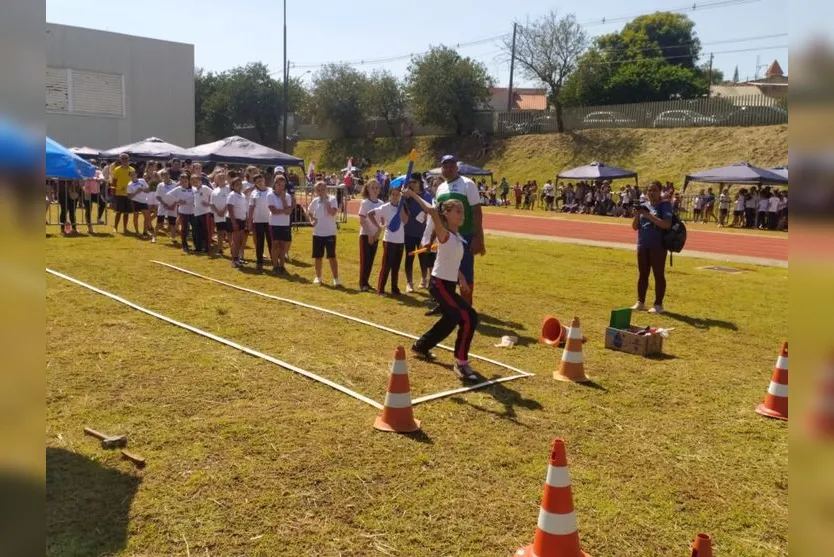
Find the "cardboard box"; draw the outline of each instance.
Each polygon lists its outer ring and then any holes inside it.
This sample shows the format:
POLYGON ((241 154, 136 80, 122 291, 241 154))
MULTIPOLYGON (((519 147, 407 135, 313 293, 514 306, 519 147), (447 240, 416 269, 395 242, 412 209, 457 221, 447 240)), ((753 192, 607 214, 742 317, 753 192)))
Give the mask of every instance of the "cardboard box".
POLYGON ((640 335, 635 334, 643 329, 639 327, 631 326, 628 330, 609 327, 606 329, 605 340, 605 347, 611 349, 644 356, 662 354, 662 348, 663 338, 660 334, 648 335, 640 335))

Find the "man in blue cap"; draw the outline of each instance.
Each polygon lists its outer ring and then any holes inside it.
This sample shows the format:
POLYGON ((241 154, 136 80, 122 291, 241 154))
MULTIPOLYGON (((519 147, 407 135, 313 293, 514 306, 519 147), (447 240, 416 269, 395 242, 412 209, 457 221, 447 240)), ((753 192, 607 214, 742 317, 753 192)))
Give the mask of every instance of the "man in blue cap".
POLYGON ((455 155, 448 154, 442 157, 440 163, 442 176, 446 180, 438 187, 436 201, 438 206, 448 199, 458 199, 464 206, 464 222, 458 230, 465 241, 464 248, 464 254, 460 267, 461 272, 471 287, 464 298, 471 306, 474 287, 474 255, 484 255, 486 251, 484 243, 483 218, 480 195, 476 184, 471 180, 459 174, 458 161, 455 155))

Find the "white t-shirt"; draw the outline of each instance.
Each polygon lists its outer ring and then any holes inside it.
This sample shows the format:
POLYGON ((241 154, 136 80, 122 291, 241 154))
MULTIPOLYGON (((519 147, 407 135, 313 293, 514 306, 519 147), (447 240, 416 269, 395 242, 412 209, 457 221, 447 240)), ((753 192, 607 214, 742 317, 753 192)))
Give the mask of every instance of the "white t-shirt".
POLYGON ((235 220, 241 220, 245 221, 248 217, 248 201, 245 195, 240 192, 231 191, 228 196, 227 203, 227 210, 230 205, 232 210, 228 212, 227 216, 230 220, 233 216, 235 220))
MULTIPOLYGON (((271 191, 267 197, 267 201, 268 207, 273 207, 279 210, 286 209, 292 207, 292 199, 289 193, 284 192, 282 199, 275 191, 271 191)), ((270 211, 269 224, 272 226, 290 226, 290 214, 272 214, 270 211)))
POLYGON ((227 215, 227 203, 231 190, 229 186, 216 186, 212 191, 210 199, 211 207, 215 222, 221 223, 226 221, 227 215))
POLYGON ((774 213, 779 211, 779 207, 780 201, 778 197, 776 196, 771 196, 768 201, 769 201, 768 211, 774 213))
POLYGON ((268 207, 268 197, 271 192, 268 189, 260 190, 256 188, 251 193, 249 197, 249 206, 250 208, 254 207, 253 218, 253 223, 270 223, 270 214, 268 207))
POLYGON ((704 201, 704 197, 700 195, 699 195, 694 198, 694 209, 701 209, 703 205, 704 201))
POLYGON ((127 187, 127 194, 134 202, 141 203, 147 203, 148 193, 144 191, 139 191, 142 189, 148 189, 148 184, 141 178, 129 183, 127 187))
POLYGON ((745 199, 745 208, 751 209, 755 209, 757 205, 757 202, 754 196, 750 196, 752 197, 745 199))
MULTIPOLYGON (((359 207, 358 215, 367 217, 368 213, 372 210, 379 208, 384 203, 380 200, 374 201, 370 199, 363 199, 359 207)), ((365 219, 366 224, 362 224, 360 219, 360 235, 371 235, 375 234, 377 230, 369 219, 365 219)))
POLYGON ((555 189, 552 183, 546 183, 543 188, 543 194, 547 197, 549 197, 554 196, 555 189))
POLYGON ((156 196, 156 192, 152 190, 152 191, 148 192, 147 195, 147 204, 150 206, 157 206, 158 204, 157 198, 156 196))
POLYGON ((398 229, 395 233, 388 229, 388 225, 397 213, 398 206, 387 202, 374 210, 374 215, 376 219, 384 229, 384 233, 383 240, 390 243, 403 244, 405 240, 404 232, 405 224, 401 221, 398 229))
POLYGON ((450 232, 446 241, 442 243, 438 241, 437 255, 435 261, 432 271, 432 276, 448 281, 457 282, 460 265, 464 252, 464 240, 457 234, 450 232))
POLYGON ((769 200, 766 198, 761 198, 759 201, 759 206, 758 211, 761 212, 767 212, 768 210, 769 204, 769 200))
POLYGON ((736 201, 735 210, 738 211, 743 211, 745 206, 745 201, 744 196, 740 195, 736 201))
POLYGON ((211 212, 210 205, 212 189, 204 184, 203 184, 198 188, 193 190, 195 199, 194 202, 194 216, 201 216, 211 212))
MULTIPOLYGON (((170 205, 175 201, 170 197, 169 193, 176 187, 175 183, 171 182, 167 184, 163 183, 158 184, 156 190, 156 195, 157 201, 160 201, 170 205)), ((176 217, 176 210, 172 211, 169 211, 160 203, 157 214, 160 216, 167 216, 176 217)))
POLYGON ((187 215, 194 215, 194 191, 191 187, 185 188, 181 186, 177 186, 168 193, 168 197, 178 204, 177 210, 178 214, 187 215))
POLYGON ((722 194, 719 197, 719 209, 729 209, 730 199, 728 195, 722 194))
POLYGON ((313 235, 323 237, 333 236, 337 235, 336 215, 330 215, 327 210, 328 206, 333 209, 338 209, 338 204, 335 196, 328 195, 326 204, 318 196, 308 205, 308 213, 316 219, 316 224, 313 229, 313 235))

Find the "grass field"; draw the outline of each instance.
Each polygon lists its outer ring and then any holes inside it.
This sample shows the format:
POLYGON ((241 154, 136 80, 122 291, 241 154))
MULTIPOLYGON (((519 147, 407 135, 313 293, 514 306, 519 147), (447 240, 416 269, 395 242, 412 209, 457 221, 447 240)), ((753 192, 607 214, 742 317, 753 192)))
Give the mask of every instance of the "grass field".
MULTIPOLYGON (((635 324, 675 327, 665 345, 666 358, 651 360, 603 349, 603 333, 610 309, 633 303, 636 274, 633 252, 488 236, 488 255, 477 262, 476 306, 483 317, 472 350, 537 375, 416 406, 424 434, 410 437, 379 433, 371 428, 376 409, 283 369, 168 324, 48 274, 46 278, 46 337, 47 555, 394 555, 507 556, 533 538, 551 438, 565 438, 583 548, 593 555, 683 556, 697 531, 713 534, 717 555, 787 556, 788 500, 787 426, 753 413, 765 394, 780 342, 787 336, 787 269, 738 265, 747 272, 728 276, 696 268, 710 262, 681 257, 669 271, 668 315, 636 315, 635 324), (536 343, 543 315, 582 318, 586 370, 596 384, 584 386, 555 382, 551 376, 561 352, 536 343), (149 459, 147 468, 139 472, 81 432, 84 425, 129 436, 129 448, 149 459), (508 332, 522 338, 513 350, 492 347, 508 332)), ((357 223, 351 221, 340 231, 338 252, 346 290, 312 286, 309 230, 296 233, 292 280, 231 269, 227 260, 185 255, 162 240, 157 246, 124 235, 46 239, 46 266, 169 316, 297 365, 380 401, 384 398, 387 368, 393 349, 407 339, 320 313, 216 285, 149 262, 158 259, 243 286, 333 309, 418 335, 430 325, 422 292, 399 300, 357 293, 357 223)), ((451 354, 440 351, 440 366, 408 361, 413 396, 459 387, 450 370, 451 354)), ((505 374, 498 367, 478 363, 475 368, 488 377, 505 374)))
POLYGON ((788 125, 762 127, 587 130, 561 134, 538 134, 505 138, 493 138, 490 150, 486 155, 480 156, 481 144, 473 138, 435 137, 320 140, 301 140, 295 147, 292 153, 308 162, 312 160, 320 170, 333 171, 343 168, 349 155, 371 158, 372 170, 380 168, 403 173, 407 165, 407 153, 414 147, 417 151, 416 168, 421 171, 436 167, 442 154, 455 153, 462 160, 491 170, 497 181, 504 175, 512 182, 536 179, 540 185, 561 170, 597 160, 637 171, 643 184, 653 179, 670 180, 681 186, 686 173, 741 161, 767 167, 788 163, 788 125))

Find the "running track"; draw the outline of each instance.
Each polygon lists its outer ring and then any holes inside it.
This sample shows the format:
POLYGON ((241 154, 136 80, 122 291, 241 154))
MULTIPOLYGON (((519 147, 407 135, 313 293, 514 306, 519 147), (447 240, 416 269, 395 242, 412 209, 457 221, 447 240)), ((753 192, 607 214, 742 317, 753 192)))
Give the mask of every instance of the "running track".
MULTIPOLYGON (((635 244, 636 238, 628 223, 619 223, 612 217, 612 224, 574 220, 567 218, 534 217, 497 214, 493 212, 484 212, 484 226, 486 230, 507 232, 627 244, 635 244)), ((787 234, 784 238, 770 236, 740 233, 724 233, 717 231, 699 230, 702 225, 688 224, 687 250, 737 256, 742 256, 788 261, 788 247, 787 234)), ((358 210, 358 201, 350 201, 349 213, 355 215, 358 210)))

